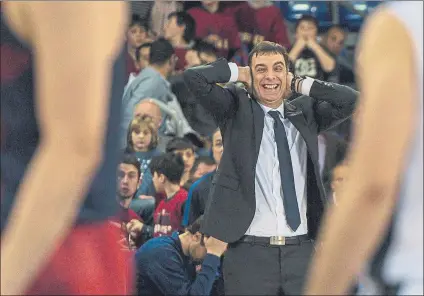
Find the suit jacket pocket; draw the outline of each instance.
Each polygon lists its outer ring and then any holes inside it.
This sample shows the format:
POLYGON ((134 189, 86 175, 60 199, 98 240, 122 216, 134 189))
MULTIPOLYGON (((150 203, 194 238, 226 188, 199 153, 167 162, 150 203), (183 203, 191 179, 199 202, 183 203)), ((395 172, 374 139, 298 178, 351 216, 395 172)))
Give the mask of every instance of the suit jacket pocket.
POLYGON ((212 183, 215 184, 219 185, 221 186, 235 191, 238 190, 240 183, 241 182, 237 179, 226 175, 218 174, 217 174, 212 183))

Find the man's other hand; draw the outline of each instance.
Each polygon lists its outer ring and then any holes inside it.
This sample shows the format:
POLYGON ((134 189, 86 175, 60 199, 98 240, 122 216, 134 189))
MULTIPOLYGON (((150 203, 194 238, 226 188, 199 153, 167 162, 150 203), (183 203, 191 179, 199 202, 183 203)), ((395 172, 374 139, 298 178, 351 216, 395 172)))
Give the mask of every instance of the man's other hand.
POLYGON ((207 250, 207 253, 210 254, 220 257, 221 257, 224 252, 226 251, 228 243, 224 242, 212 237, 205 237, 204 240, 205 246, 207 250))

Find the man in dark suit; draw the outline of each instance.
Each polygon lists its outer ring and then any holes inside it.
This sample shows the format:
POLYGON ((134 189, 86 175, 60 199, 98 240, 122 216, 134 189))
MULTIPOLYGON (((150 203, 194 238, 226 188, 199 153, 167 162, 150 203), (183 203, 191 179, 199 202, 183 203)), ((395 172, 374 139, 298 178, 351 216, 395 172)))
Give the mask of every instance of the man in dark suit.
POLYGON ((347 87, 295 76, 288 72, 288 56, 283 46, 270 42, 261 42, 255 46, 249 56, 249 67, 240 67, 223 59, 207 65, 189 69, 184 72, 185 82, 199 101, 214 117, 222 132, 224 151, 219 168, 215 174, 205 215, 204 233, 229 243, 223 266, 226 295, 262 295, 301 294, 307 267, 314 248, 313 244, 326 203, 326 193, 320 176, 317 135, 351 115, 355 107, 357 92, 347 87), (216 84, 230 82, 238 81, 251 85, 252 93, 232 85, 225 89, 216 84), (290 96, 292 92, 304 94, 289 102, 284 99, 290 96))

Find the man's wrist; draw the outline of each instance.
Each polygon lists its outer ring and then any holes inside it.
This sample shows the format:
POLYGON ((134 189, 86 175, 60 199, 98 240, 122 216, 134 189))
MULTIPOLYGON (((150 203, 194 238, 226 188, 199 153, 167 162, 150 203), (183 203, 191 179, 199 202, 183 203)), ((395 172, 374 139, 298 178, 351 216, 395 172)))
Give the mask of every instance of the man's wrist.
POLYGON ((222 256, 222 252, 221 255, 219 252, 207 251, 207 254, 215 256, 219 258, 222 256))

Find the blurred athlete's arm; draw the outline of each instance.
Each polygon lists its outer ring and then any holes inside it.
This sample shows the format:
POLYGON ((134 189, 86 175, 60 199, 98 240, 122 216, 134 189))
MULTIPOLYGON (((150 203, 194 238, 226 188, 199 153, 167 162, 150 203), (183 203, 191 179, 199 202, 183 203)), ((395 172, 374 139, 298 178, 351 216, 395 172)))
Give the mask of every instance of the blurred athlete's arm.
POLYGON ((112 66, 123 42, 127 11, 125 2, 80 2, 76 1, 62 2, 41 1, 39 2, 8 2, 2 5, 3 12, 7 15, 11 26, 33 49, 35 64, 35 81, 37 116, 41 134, 39 146, 32 160, 17 194, 16 203, 11 213, 9 222, 3 234, 1 244, 1 294, 23 295, 35 277, 67 234, 79 210, 81 203, 102 160, 102 152, 108 115, 112 66))
POLYGON ((358 59, 361 94, 351 152, 348 157, 349 165, 348 177, 341 192, 340 203, 331 210, 324 223, 316 256, 313 262, 306 294, 328 295, 333 294, 340 295, 347 292, 355 276, 359 274, 366 261, 372 256, 382 239, 390 221, 397 199, 397 191, 403 167, 415 122, 414 109, 418 108, 415 102, 417 77, 414 73, 414 63, 419 62, 413 60, 413 46, 406 30, 400 22, 387 12, 381 11, 372 16, 365 29, 358 59))

